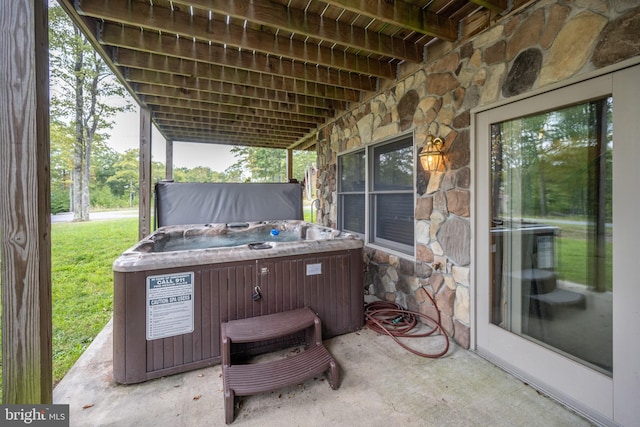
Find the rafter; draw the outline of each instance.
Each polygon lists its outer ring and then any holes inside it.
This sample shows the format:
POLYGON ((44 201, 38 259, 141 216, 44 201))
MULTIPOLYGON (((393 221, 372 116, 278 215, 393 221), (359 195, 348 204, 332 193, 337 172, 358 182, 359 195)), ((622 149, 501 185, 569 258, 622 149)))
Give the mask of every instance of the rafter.
POLYGON ((129 69, 124 73, 127 80, 131 82, 151 84, 177 88, 191 92, 199 91, 222 94, 226 94, 249 98, 258 98, 269 99, 284 103, 290 103, 300 105, 304 105, 331 110, 344 110, 347 106, 347 102, 359 100, 360 94, 355 91, 346 92, 344 89, 320 85, 320 88, 310 82, 301 82, 290 91, 272 90, 244 84, 231 84, 220 81, 215 81, 204 79, 189 78, 182 76, 171 75, 167 76, 160 72, 136 69, 129 69), (325 97, 321 97, 324 89, 325 97))
POLYGON ((330 112, 326 110, 293 104, 283 104, 272 100, 244 98, 230 95, 224 95, 212 93, 196 92, 191 92, 164 86, 145 84, 137 84, 135 88, 140 95, 162 97, 175 100, 186 101, 203 104, 204 103, 215 104, 219 106, 244 107, 254 110, 262 110, 292 113, 303 115, 316 116, 329 116, 330 112))
POLYGON ((162 125, 164 129, 170 132, 175 130, 176 131, 201 133, 228 132, 236 133, 245 136, 252 136, 256 137, 265 136, 273 136, 289 140, 293 138, 295 139, 303 136, 308 132, 294 132, 277 129, 260 128, 249 126, 245 126, 222 124, 214 124, 206 125, 202 124, 192 125, 187 125, 183 123, 170 121, 156 120, 156 122, 162 125))
POLYGON ((233 114, 253 114, 271 118, 290 119, 296 121, 312 121, 317 120, 322 123, 322 115, 306 114, 299 112, 284 112, 266 108, 254 108, 238 105, 223 105, 216 103, 201 102, 175 98, 171 98, 149 95, 141 95, 142 100, 149 106, 159 105, 170 106, 174 106, 182 108, 200 110, 208 110, 228 113, 233 114))
POLYGON ((436 38, 449 41, 462 41, 494 24, 498 17, 515 6, 508 0, 258 0, 243 1, 221 0, 58 0, 137 101, 151 110, 153 120, 166 138, 177 141, 207 142, 285 148, 311 148, 316 143, 318 128, 341 113, 370 98, 382 87, 390 87, 400 71, 404 62, 421 63, 425 45, 437 42, 436 38))
POLYGON ((507 9, 508 5, 508 0, 469 0, 478 5, 486 8, 494 12, 501 13, 507 9))
POLYGON ((389 1, 367 0, 322 0, 326 3, 375 19, 382 21, 388 24, 411 30, 420 33, 450 41, 454 41, 458 38, 457 23, 437 14, 421 8, 413 4, 399 0, 389 1))
POLYGON ((242 135, 223 133, 214 133, 204 134, 198 133, 166 132, 167 139, 174 141, 191 142, 217 144, 226 145, 253 146, 260 147, 284 149, 290 145, 290 142, 277 137, 265 136, 260 138, 248 137, 242 135))
POLYGON ((152 115, 170 115, 187 116, 196 119, 209 120, 214 121, 218 120, 239 121, 251 121, 257 124, 265 122, 270 124, 274 121, 283 126, 300 127, 309 129, 317 127, 318 124, 322 122, 322 118, 305 117, 296 116, 278 117, 272 114, 268 115, 261 115, 255 111, 248 112, 248 111, 243 112, 239 111, 234 112, 222 111, 217 111, 209 109, 202 109, 165 105, 161 103, 155 103, 153 107, 152 115))
POLYGON ((260 24, 265 26, 283 29, 292 33, 324 41, 330 44, 336 44, 367 53, 392 57, 413 62, 420 62, 422 58, 422 48, 413 43, 408 42, 402 39, 371 31, 342 22, 323 18, 324 17, 267 0, 237 1, 213 0, 177 0, 173 3, 181 3, 187 6, 192 6, 224 15, 260 24))
POLYGON ((287 149, 294 150, 311 150, 312 147, 316 145, 318 141, 317 138, 317 131, 313 131, 298 140, 287 146, 287 149))
MULTIPOLYGON (((103 44, 131 49, 146 52, 161 52, 168 56, 221 65, 248 71, 254 71, 277 76, 287 76, 304 79, 308 76, 313 76, 317 74, 318 66, 282 59, 275 56, 268 56, 260 54, 254 54, 246 50, 227 49, 216 44, 211 45, 173 36, 156 33, 108 23, 103 23, 98 30, 98 40, 103 44)), ((395 68, 389 63, 382 63, 378 61, 361 61, 359 63, 362 69, 350 71, 370 76, 381 77, 386 79, 395 78, 395 68)))
POLYGON ((160 29, 163 34, 173 34, 205 44, 211 41, 222 46, 234 47, 238 49, 259 52, 265 55, 273 55, 303 62, 307 62, 357 73, 372 74, 372 63, 377 62, 382 69, 382 62, 342 51, 335 51, 330 48, 275 35, 271 37, 265 33, 233 25, 227 25, 223 28, 212 28, 211 21, 200 17, 139 2, 129 2, 125 0, 111 0, 107 2, 100 0, 78 0, 76 8, 81 14, 147 30, 146 32, 156 32, 160 29), (162 22, 162 28, 157 26, 162 22))
POLYGON ((268 118, 243 116, 224 119, 220 117, 215 118, 193 117, 195 116, 161 113, 159 112, 152 115, 158 122, 171 123, 181 123, 191 125, 225 125, 243 127, 251 126, 257 128, 268 128, 275 129, 292 130, 298 133, 307 133, 312 126, 301 126, 293 124, 287 121, 268 118))
POLYGON ((112 58, 115 64, 123 67, 161 71, 170 74, 188 77, 200 78, 254 86, 277 90, 292 91, 296 84, 295 80, 312 81, 320 85, 326 85, 361 91, 375 91, 377 87, 377 79, 359 74, 347 73, 322 67, 314 67, 311 73, 296 64, 292 68, 295 74, 290 74, 277 76, 256 71, 247 70, 182 58, 168 56, 122 48, 114 48, 112 58))

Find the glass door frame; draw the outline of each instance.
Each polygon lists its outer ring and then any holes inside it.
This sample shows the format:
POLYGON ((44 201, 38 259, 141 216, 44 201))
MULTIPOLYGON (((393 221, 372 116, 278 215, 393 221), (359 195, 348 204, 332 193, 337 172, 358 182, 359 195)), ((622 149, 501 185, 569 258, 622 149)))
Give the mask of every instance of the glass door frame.
POLYGON ((479 354, 548 395, 570 406, 593 420, 607 424, 613 421, 623 424, 637 418, 640 410, 631 397, 640 391, 640 315, 640 285, 635 285, 637 257, 637 244, 640 240, 640 226, 635 218, 640 211, 640 197, 630 196, 637 193, 637 184, 640 180, 640 84, 640 65, 574 82, 569 85, 538 92, 494 107, 473 111, 474 141, 472 152, 475 169, 474 219, 474 253, 475 265, 474 290, 475 302, 473 315, 476 327, 472 346, 479 354), (613 357, 614 363, 612 378, 507 331, 491 323, 489 290, 491 282, 490 224, 490 125, 497 122, 613 95, 613 126, 614 132, 613 166, 614 230, 613 357))

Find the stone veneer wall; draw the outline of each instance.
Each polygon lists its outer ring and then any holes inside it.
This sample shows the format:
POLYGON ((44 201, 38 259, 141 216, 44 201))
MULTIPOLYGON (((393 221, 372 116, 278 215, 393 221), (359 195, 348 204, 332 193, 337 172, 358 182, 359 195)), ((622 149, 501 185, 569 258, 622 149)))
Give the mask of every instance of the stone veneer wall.
POLYGON ((535 89, 636 56, 640 55, 640 8, 636 0, 536 1, 525 9, 504 18, 495 26, 469 40, 459 43, 442 43, 428 48, 426 63, 402 67, 396 82, 321 130, 318 142, 318 193, 321 205, 318 221, 333 228, 337 225, 336 160, 338 153, 379 141, 408 130, 415 130, 416 153, 421 149, 428 134, 443 137, 447 151, 446 170, 429 174, 424 172, 418 162, 416 169, 415 236, 416 240, 415 261, 396 256, 379 249, 367 248, 365 254, 367 266, 365 290, 383 299, 395 301, 406 307, 435 317, 435 308, 419 288, 423 287, 434 296, 442 316, 443 326, 459 345, 469 349, 470 333, 471 220, 470 109, 535 89))

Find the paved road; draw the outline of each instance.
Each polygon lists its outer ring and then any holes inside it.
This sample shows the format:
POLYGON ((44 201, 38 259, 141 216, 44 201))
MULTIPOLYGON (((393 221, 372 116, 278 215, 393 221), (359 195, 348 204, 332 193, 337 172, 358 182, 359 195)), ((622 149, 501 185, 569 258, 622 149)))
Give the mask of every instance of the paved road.
MULTIPOLYGON (((129 218, 138 216, 138 210, 128 210, 90 212, 90 220, 112 219, 129 218)), ((51 215, 51 223, 69 222, 73 221, 73 212, 63 213, 51 215)))

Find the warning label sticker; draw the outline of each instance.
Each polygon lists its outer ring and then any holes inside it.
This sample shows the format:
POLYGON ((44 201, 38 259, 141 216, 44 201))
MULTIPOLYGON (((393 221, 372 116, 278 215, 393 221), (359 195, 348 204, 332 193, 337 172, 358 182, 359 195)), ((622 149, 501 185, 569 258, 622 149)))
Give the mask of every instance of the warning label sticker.
POLYGON ((193 299, 194 289, 194 272, 188 272, 146 277, 146 340, 152 340, 194 332, 194 303, 193 299))

